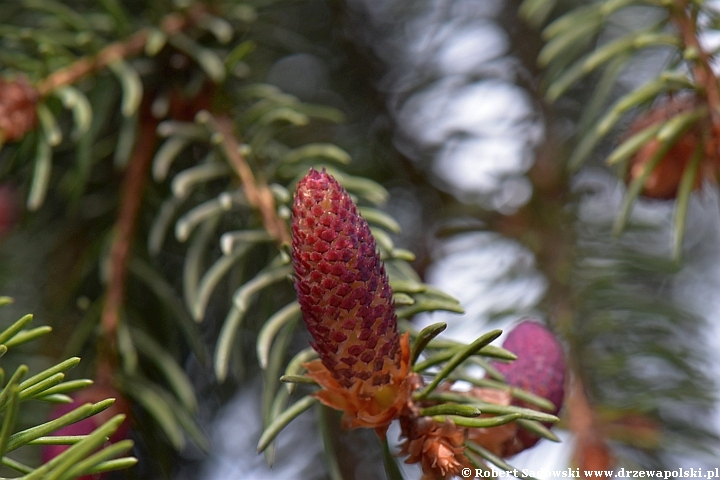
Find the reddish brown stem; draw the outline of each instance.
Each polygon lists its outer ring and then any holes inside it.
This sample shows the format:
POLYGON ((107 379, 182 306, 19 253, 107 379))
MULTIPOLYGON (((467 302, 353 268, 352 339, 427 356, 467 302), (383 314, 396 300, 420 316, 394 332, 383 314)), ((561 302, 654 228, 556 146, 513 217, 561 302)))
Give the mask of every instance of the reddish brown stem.
POLYGON ((239 177, 246 196, 251 205, 259 210, 262 218, 263 225, 271 236, 281 243, 290 243, 291 241, 286 222, 279 218, 276 212, 275 202, 272 193, 264 181, 255 178, 251 169, 239 149, 239 143, 236 137, 232 121, 226 116, 216 118, 212 123, 215 129, 223 135, 222 148, 232 167, 239 177))
POLYGON ((101 319, 101 324, 106 341, 114 346, 121 308, 124 301, 126 280, 132 245, 137 227, 137 222, 150 165, 154 155, 156 142, 156 129, 158 122, 149 112, 149 106, 143 105, 139 129, 139 137, 125 176, 120 195, 120 202, 118 216, 116 221, 110 255, 109 279, 101 319))

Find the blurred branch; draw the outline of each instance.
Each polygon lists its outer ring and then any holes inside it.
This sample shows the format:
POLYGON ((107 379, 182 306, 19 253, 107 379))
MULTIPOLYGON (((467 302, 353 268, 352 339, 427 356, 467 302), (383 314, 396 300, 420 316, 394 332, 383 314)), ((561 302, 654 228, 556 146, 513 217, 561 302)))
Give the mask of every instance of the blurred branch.
POLYGON ((574 457, 574 464, 582 469, 605 470, 613 468, 613 460, 595 411, 585 394, 582 367, 577 360, 580 351, 574 337, 577 323, 585 320, 577 317, 577 294, 572 285, 572 273, 577 254, 575 246, 577 239, 567 226, 577 221, 569 215, 566 207, 570 193, 569 178, 561 163, 554 158, 562 147, 550 139, 536 153, 535 163, 527 175, 534 185, 534 194, 530 202, 514 215, 500 217, 493 225, 496 230, 509 237, 516 238, 532 250, 541 269, 549 282, 545 301, 549 324, 570 343, 570 357, 569 368, 573 371, 568 392, 567 408, 569 419, 569 428, 577 437, 577 445, 574 457))
POLYGON ((577 466, 582 470, 608 470, 613 468, 613 459, 593 409, 590 405, 584 391, 584 387, 577 376, 571 380, 571 384, 568 401, 570 427, 577 437, 577 444, 573 462, 577 466))

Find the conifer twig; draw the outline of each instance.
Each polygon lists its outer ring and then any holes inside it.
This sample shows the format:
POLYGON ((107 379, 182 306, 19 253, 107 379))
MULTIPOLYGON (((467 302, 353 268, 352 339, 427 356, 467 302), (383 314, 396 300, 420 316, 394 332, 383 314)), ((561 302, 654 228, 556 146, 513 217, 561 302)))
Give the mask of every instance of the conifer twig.
POLYGON ((290 236, 285 222, 276 213, 275 201, 269 187, 262 181, 255 178, 251 169, 239 149, 240 145, 235 135, 232 121, 226 116, 221 116, 210 120, 213 128, 222 134, 222 148, 231 165, 240 179, 246 196, 251 205, 259 210, 262 217, 263 224, 270 235, 280 243, 290 243, 290 236))
POLYGON ((158 120, 153 117, 149 111, 150 101, 146 98, 140 112, 139 138, 126 172, 120 195, 120 202, 117 220, 114 227, 114 234, 110 254, 109 279, 101 319, 102 328, 107 341, 114 345, 120 309, 124 300, 126 280, 131 253, 132 242, 137 228, 137 222, 149 169, 154 155, 156 140, 156 131, 158 120))
MULTIPOLYGON (((683 40, 686 50, 691 49, 694 51, 693 60, 693 74, 697 82, 705 91, 710 108, 711 114, 714 120, 720 115, 720 85, 718 85, 718 79, 712 69, 710 55, 703 48, 700 43, 697 36, 697 11, 689 11, 689 2, 684 0, 679 3, 678 8, 674 9, 672 13, 672 18, 679 30, 683 40)), ((712 123, 719 123, 716 121, 712 123)))
MULTIPOLYGON (((144 49, 151 33, 152 29, 146 28, 135 33, 126 40, 112 43, 101 50, 94 56, 81 58, 66 67, 52 73, 38 84, 36 88, 40 96, 43 97, 60 87, 73 84, 85 77, 108 66, 115 61, 139 55, 144 49)), ((160 28, 167 36, 180 32, 193 22, 193 18, 197 17, 201 14, 194 9, 188 16, 177 13, 168 14, 161 22, 160 28)))
MULTIPOLYGON (((548 280, 548 289, 545 302, 550 323, 570 341, 571 358, 576 358, 577 347, 573 341, 573 323, 578 321, 574 313, 578 308, 574 302, 576 297, 569 273, 572 269, 575 253, 573 246, 577 243, 571 230, 562 226, 572 222, 565 207, 568 198, 569 178, 561 164, 555 161, 554 153, 561 147, 551 141, 544 144, 536 154, 535 163, 527 175, 534 185, 534 194, 531 200, 513 216, 504 216, 494 225, 496 230, 506 236, 526 242, 528 247, 533 249, 539 267, 548 280)), ((578 438, 574 461, 581 469, 608 470, 612 468, 612 458, 601 423, 584 391, 581 370, 577 362, 569 362, 573 373, 567 396, 567 408, 569 419, 569 428, 578 438)))

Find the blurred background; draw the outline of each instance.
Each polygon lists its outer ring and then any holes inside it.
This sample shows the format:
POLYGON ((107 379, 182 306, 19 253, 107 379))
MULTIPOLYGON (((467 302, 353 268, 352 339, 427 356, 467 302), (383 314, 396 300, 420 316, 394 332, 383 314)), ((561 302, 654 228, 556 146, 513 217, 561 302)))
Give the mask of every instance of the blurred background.
MULTIPOLYGON (((394 246, 414 252, 413 269, 427 282, 458 298, 466 313, 437 312, 417 314, 412 321, 420 328, 442 320, 449 326, 444 335, 462 342, 529 317, 541 320, 558 335, 566 349, 570 380, 557 434, 563 443, 545 441, 509 460, 513 466, 535 470, 583 466, 590 468, 663 469, 718 467, 720 423, 717 398, 720 367, 720 201, 716 185, 707 181, 689 197, 680 257, 672 248, 677 234, 677 200, 638 198, 621 235, 612 230, 627 194, 625 178, 603 163, 632 120, 618 119, 618 132, 597 144, 587 161, 571 173, 564 165, 588 119, 583 109, 594 101, 595 77, 551 103, 544 98, 546 85, 536 59, 544 44, 540 29, 521 18, 519 0, 431 0, 259 1, 251 2, 210 2, 241 27, 224 53, 238 56, 214 105, 233 102, 247 84, 273 86, 303 103, 332 107, 345 115, 344 123, 308 126, 282 137, 339 144, 352 158, 347 173, 380 183, 389 196, 380 209, 398 221, 402 233, 389 233, 394 246), (252 41, 247 54, 236 53, 238 44, 252 41)), ((46 201, 34 212, 24 206, 33 183, 32 152, 38 140, 30 138, 0 151, 0 277, 3 293, 16 299, 2 314, 11 318, 29 312, 55 329, 55 338, 12 359, 40 365, 72 353, 84 357, 83 374, 92 378, 97 361, 103 274, 123 176, 116 155, 127 121, 117 113, 124 96, 116 80, 97 73, 78 85, 97 109, 105 98, 107 114, 95 115, 90 144, 66 140, 56 147, 46 201), (87 167, 76 151, 90 148, 87 167)), ((138 253, 164 280, 159 284, 138 264, 126 289, 128 322, 163 343, 185 374, 197 395, 196 425, 209 441, 206 453, 194 440, 174 446, 153 423, 146 403, 121 388, 121 394, 134 399, 132 433, 140 463, 129 478, 222 479, 328 479, 315 410, 304 413, 280 435, 273 468, 254 449, 262 429, 264 383, 254 355, 261 311, 240 327, 227 381, 218 383, 211 360, 202 359, 170 320, 155 320, 193 307, 167 298, 187 290, 187 266, 193 250, 218 255, 218 242, 180 241, 172 230, 158 241, 158 218, 176 222, 189 207, 168 200, 172 186, 157 177, 147 189, 135 242, 138 253)), ((0 29, 7 30, 0 66, 5 74, 19 71, 21 54, 38 57, 38 44, 78 57, 82 49, 13 37, 14 28, 42 25, 41 17, 54 16, 65 26, 75 18, 56 3, 43 0, 0 5, 0 29)), ((177 43, 174 52, 134 59, 130 65, 142 76, 146 91, 174 92, 172 85, 205 92, 192 49, 177 43)), ((270 255, 262 245, 220 283, 207 305, 195 335, 212 357, 234 289, 249 272, 259 272, 270 255)), ((380 449, 371 432, 336 432, 344 479, 385 479, 380 449)), ((662 48, 637 53, 617 74, 604 106, 657 76, 678 60, 662 48)), ((590 47, 660 19, 656 6, 638 6, 609 19, 590 47)), ((126 34, 137 25, 156 25, 163 10, 192 8, 192 1, 152 7, 139 0, 99 2, 120 7, 127 19, 126 34)), ((207 151, 195 146, 179 152, 168 178, 206 158, 207 151)), ((231 116, 253 136, 248 103, 232 104, 231 116)), ((187 197, 197 204, 222 192, 222 185, 210 182, 187 197)), ((258 158, 252 166, 268 178, 283 178, 283 170, 258 158)), ((144 365, 143 352, 138 346, 143 382, 162 382, 162 374, 144 365)), ((225 231, 250 221, 218 220, 205 236, 225 231)), ((293 296, 287 285, 262 302, 281 305, 293 296)), ((71 115, 52 104, 64 133, 71 132, 71 115)), ((99 45, 124 33, 121 28, 104 32, 93 26, 99 45)), ((54 69, 45 57, 41 69, 24 71, 35 82, 54 69)), ((554 6, 554 17, 583 5, 567 0, 554 6)), ((96 12, 86 1, 67 2, 77 12, 96 12)), ((714 24, 708 21, 703 42, 712 50, 714 24)), ((216 48, 206 33, 193 38, 204 48, 216 48)), ((405 466, 406 479, 421 478, 419 467, 405 466)), ((113 368, 130 370, 127 350, 113 368)), ((247 205, 236 199, 234 210, 246 215, 247 205)), ((299 336, 292 345, 307 346, 307 337, 299 336)), ((388 437, 394 442, 400 431, 392 428, 388 437)), ((100 22, 100 13, 85 18, 100 22)), ((700 2, 712 13, 713 3, 700 2)))

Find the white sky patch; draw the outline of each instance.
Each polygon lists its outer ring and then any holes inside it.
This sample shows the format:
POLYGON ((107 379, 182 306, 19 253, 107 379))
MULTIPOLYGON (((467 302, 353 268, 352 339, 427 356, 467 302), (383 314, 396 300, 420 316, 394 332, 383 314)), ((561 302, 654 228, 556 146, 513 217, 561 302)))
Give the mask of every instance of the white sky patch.
POLYGON ((535 118, 536 114, 526 92, 513 84, 499 80, 489 80, 463 85, 458 78, 449 77, 437 82, 408 100, 400 110, 399 123, 405 134, 421 145, 440 147, 431 166, 434 177, 440 180, 441 186, 466 202, 475 202, 504 213, 510 213, 526 203, 532 194, 531 184, 524 176, 534 160, 533 147, 542 135, 543 127, 535 118))
POLYGON ((510 213, 526 203, 532 195, 532 185, 522 174, 526 172, 532 164, 533 154, 528 145, 510 137, 472 137, 448 141, 437 157, 432 167, 435 176, 454 188, 458 197, 466 201, 470 201, 479 196, 488 196, 493 208, 504 213, 510 213))
POLYGON ((426 281, 457 298, 465 310, 464 315, 441 312, 417 316, 415 322, 419 328, 440 321, 448 323, 448 329, 442 335, 464 342, 469 338, 474 338, 486 332, 488 327, 485 323, 493 316, 514 312, 506 317, 508 322, 532 313, 547 289, 547 282, 536 268, 533 254, 516 242, 502 238, 494 234, 481 232, 457 235, 446 241, 440 246, 436 259, 427 271, 426 281))
POLYGON ((471 73, 482 68, 485 63, 505 54, 509 47, 509 40, 506 33, 498 26, 490 21, 483 24, 462 28, 457 30, 455 25, 448 25, 445 29, 448 35, 447 39, 437 53, 437 63, 439 71, 445 75, 459 75, 471 73))
POLYGON ((260 406, 260 383, 246 384, 237 396, 222 409, 211 426, 211 435, 212 448, 210 458, 200 480, 270 480, 283 479, 310 480, 322 475, 323 464, 320 460, 321 452, 321 444, 313 411, 306 412, 292 421, 277 437, 277 448, 276 461, 272 468, 268 466, 264 455, 256 453, 256 447, 262 428, 260 406))
MULTIPOLYGON (((461 133, 471 136, 516 138, 518 142, 525 143, 528 139, 525 133, 528 127, 525 123, 536 116, 525 90, 506 82, 497 80, 490 80, 464 85, 458 85, 458 79, 446 78, 435 83, 424 91, 413 96, 402 108, 399 115, 399 127, 418 142, 427 145, 440 145, 452 136, 461 133)), ((534 131, 530 131, 534 134, 529 139, 534 141, 539 135, 534 131)))

